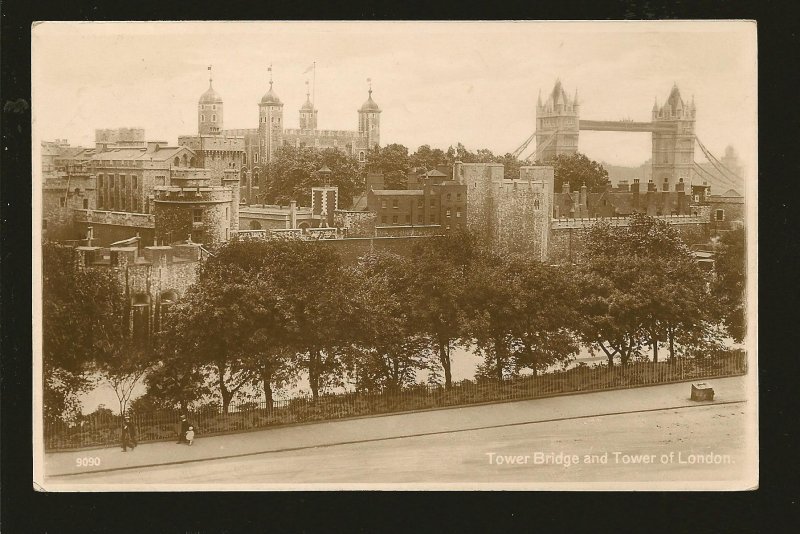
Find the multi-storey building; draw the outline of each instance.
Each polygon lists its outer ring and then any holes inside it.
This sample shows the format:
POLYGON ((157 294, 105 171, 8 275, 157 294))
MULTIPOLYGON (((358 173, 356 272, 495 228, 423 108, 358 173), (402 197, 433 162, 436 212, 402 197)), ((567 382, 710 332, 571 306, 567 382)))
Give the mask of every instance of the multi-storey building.
POLYGON ((465 185, 452 180, 431 179, 409 182, 409 190, 388 190, 383 188, 381 175, 371 175, 368 187, 366 209, 376 214, 376 223, 377 227, 392 226, 440 226, 444 232, 466 228, 467 212, 467 190, 465 185))

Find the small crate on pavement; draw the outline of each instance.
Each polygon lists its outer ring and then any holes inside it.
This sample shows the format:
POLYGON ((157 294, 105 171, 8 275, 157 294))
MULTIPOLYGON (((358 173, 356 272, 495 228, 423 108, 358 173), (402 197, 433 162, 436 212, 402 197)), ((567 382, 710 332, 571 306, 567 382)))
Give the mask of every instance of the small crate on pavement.
POLYGON ((692 383, 691 390, 691 400, 698 401, 713 401, 714 395, 714 391, 710 384, 703 382, 697 383, 692 383))

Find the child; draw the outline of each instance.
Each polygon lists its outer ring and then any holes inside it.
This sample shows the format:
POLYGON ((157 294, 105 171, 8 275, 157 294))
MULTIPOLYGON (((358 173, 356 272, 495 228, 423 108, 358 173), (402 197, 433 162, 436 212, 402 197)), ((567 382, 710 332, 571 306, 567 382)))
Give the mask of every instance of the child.
POLYGON ((187 432, 186 433, 186 440, 188 441, 188 445, 192 445, 193 444, 194 434, 193 426, 190 426, 187 432))

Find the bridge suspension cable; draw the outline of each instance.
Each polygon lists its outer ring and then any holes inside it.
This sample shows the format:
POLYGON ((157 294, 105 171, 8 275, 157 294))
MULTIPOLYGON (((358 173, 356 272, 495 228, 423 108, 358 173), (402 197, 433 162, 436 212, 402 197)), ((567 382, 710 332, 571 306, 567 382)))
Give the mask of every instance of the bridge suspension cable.
POLYGON ((708 161, 712 164, 717 171, 732 182, 735 182, 735 180, 730 179, 730 175, 741 183, 744 182, 743 178, 734 173, 718 160, 703 144, 697 136, 695 136, 695 140, 697 141, 698 145, 708 161), (726 176, 726 172, 729 176, 726 176))
POLYGON ((534 131, 534 133, 519 146, 516 150, 511 153, 514 158, 518 158, 535 138, 538 132, 534 131))
POLYGON ((527 162, 534 161, 538 158, 545 149, 551 145, 555 138, 559 130, 555 130, 541 145, 538 144, 532 153, 522 160, 527 162))
POLYGON ((735 188, 740 186, 733 181, 733 180, 723 175, 717 175, 712 173, 695 162, 693 168, 696 174, 701 177, 705 180, 709 179, 713 180, 717 180, 721 179, 728 187, 735 188))

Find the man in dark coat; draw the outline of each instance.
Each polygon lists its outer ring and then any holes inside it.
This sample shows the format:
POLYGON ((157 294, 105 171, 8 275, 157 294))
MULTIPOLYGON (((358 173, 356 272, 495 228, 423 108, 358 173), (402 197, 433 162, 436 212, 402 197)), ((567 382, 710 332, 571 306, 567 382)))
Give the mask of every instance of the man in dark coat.
POLYGON ((124 418, 122 429, 122 446, 123 452, 127 452, 127 448, 129 445, 132 451, 137 445, 136 438, 136 432, 135 427, 130 418, 127 414, 124 418))
POLYGON ((186 415, 181 415, 179 424, 177 425, 178 439, 177 444, 188 443, 188 441, 186 438, 186 433, 191 425, 187 419, 186 415))

